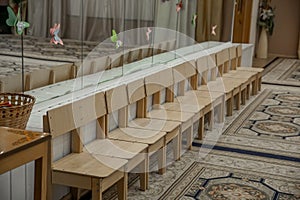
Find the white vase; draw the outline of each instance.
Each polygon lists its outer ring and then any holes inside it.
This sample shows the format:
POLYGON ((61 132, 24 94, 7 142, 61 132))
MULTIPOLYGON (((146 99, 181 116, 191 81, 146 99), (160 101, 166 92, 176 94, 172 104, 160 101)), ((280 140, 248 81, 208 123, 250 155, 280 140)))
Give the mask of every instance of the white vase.
POLYGON ((265 28, 262 28, 259 39, 257 50, 256 57, 259 58, 267 58, 268 56, 268 37, 267 32, 265 28))

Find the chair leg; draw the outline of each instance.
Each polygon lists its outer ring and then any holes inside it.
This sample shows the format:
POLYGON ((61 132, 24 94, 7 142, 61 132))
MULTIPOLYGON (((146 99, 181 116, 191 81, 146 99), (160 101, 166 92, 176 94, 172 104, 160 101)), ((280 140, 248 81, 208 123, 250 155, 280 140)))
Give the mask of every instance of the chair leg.
POLYGON ((173 149, 174 159, 175 161, 180 160, 181 153, 179 152, 181 151, 180 146, 181 141, 180 138, 180 133, 173 139, 172 143, 173 141, 173 149))
POLYGON ((96 178, 92 178, 92 200, 102 200, 102 192, 103 194, 102 188, 102 184, 100 179, 96 178))
POLYGON ((241 91, 239 91, 236 95, 236 103, 235 101, 236 105, 236 109, 239 110, 240 110, 241 100, 241 91))
POLYGON ((187 144, 188 150, 191 150, 192 149, 193 135, 193 124, 187 131, 187 144))
POLYGON ((224 106, 225 108, 224 103, 222 100, 222 104, 221 102, 218 106, 218 123, 223 123, 224 121, 224 116, 225 118, 224 113, 224 106))
POLYGON ((249 100, 250 98, 250 87, 251 83, 247 85, 247 90, 246 99, 249 100))
POLYGON ((140 164, 140 171, 139 175, 140 179, 140 188, 143 192, 144 191, 148 189, 147 174, 149 173, 148 170, 149 161, 148 160, 148 156, 149 155, 145 154, 145 159, 140 164))
POLYGON ((118 181, 117 185, 118 191, 118 199, 122 200, 126 200, 127 199, 128 187, 128 173, 126 172, 124 172, 124 177, 118 181))
POLYGON ((202 116, 199 120, 198 135, 198 139, 201 140, 203 139, 204 131, 204 116, 202 116))
POLYGON ((77 200, 81 199, 80 198, 80 189, 78 188, 71 187, 71 188, 70 192, 71 190, 72 199, 77 200))
POLYGON ((164 174, 166 171, 166 151, 167 147, 165 144, 158 152, 158 168, 159 174, 164 174))
POLYGON ((208 124, 208 129, 211 131, 213 129, 214 121, 214 110, 211 110, 208 114, 208 119, 209 117, 208 124))
POLYGON ((257 95, 257 80, 256 80, 252 82, 252 95, 257 95))
POLYGON ((261 89, 262 77, 260 75, 258 83, 258 91, 261 91, 261 89))
POLYGON ((246 104, 246 91, 247 89, 246 88, 242 91, 241 96, 241 104, 244 105, 246 104))
POLYGON ((232 97, 228 99, 226 103, 228 105, 226 106, 227 112, 227 116, 232 116, 233 108, 233 97, 232 97))

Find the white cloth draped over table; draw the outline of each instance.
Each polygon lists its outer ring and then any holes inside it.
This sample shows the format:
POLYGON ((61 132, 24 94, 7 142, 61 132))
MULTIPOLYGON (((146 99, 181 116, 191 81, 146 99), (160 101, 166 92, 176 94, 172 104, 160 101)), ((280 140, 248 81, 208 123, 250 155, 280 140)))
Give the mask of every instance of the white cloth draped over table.
MULTIPOLYGON (((192 16, 196 11, 197 0, 191 0, 184 2, 185 7, 178 14, 175 9, 177 1, 169 1, 163 2, 160 0, 62 0, 28 0, 28 21, 32 24, 28 31, 29 35, 44 37, 49 37, 49 29, 56 23, 61 23, 61 29, 60 35, 64 38, 68 38, 82 40, 103 41, 111 36, 111 30, 114 29, 118 32, 140 27, 150 27, 155 26, 177 30, 193 38, 195 34, 195 29, 191 23, 192 16), (177 23, 177 16, 181 19, 177 23), (124 16, 126 20, 124 21, 124 16)), ((130 37, 131 43, 139 44, 139 40, 144 40, 144 35, 140 36, 135 36, 130 37)))

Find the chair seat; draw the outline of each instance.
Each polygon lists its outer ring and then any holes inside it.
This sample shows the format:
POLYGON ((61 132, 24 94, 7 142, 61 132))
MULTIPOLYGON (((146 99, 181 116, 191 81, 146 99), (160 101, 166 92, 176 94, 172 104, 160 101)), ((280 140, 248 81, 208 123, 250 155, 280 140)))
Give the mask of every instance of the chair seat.
POLYGON ((237 83, 232 81, 233 82, 223 81, 223 80, 218 78, 216 81, 211 81, 207 83, 207 86, 208 90, 205 89, 207 88, 203 88, 199 87, 198 90, 202 91, 203 90, 215 92, 229 93, 233 91, 237 86, 237 83))
POLYGON ((262 72, 265 70, 263 68, 259 68, 247 67, 237 67, 237 70, 245 71, 258 72, 262 72))
POLYGON ((209 98, 203 98, 197 97, 197 94, 193 95, 191 92, 190 95, 188 95, 176 97, 175 102, 176 102, 183 105, 189 105, 195 107, 193 108, 197 108, 197 107, 202 109, 203 108, 211 105, 212 104, 212 100, 209 98))
POLYGON ((162 109, 154 109, 147 113, 147 118, 152 118, 156 119, 169 120, 174 121, 181 122, 183 123, 193 119, 194 114, 192 113, 184 112, 170 111, 162 109))
POLYGON ((93 154, 83 152, 81 153, 72 153, 64 157, 53 163, 52 168, 53 171, 58 171, 67 173, 80 175, 100 178, 104 178, 108 177, 118 170, 122 171, 124 166, 127 164, 127 160, 118 158, 112 158, 112 157, 93 154))
POLYGON ((126 127, 128 128, 118 128, 114 130, 110 131, 110 132, 108 135, 108 137, 112 139, 125 141, 136 142, 150 145, 154 144, 164 137, 166 134, 166 132, 158 131, 147 130, 132 128, 126 127))
POLYGON ((99 140, 95 140, 90 143, 86 145, 84 150, 89 153, 97 154, 125 159, 131 159, 135 157, 138 154, 146 150, 148 146, 147 144, 130 142, 117 140, 103 139, 97 139, 99 140))
MULTIPOLYGON (((214 92, 207 90, 200 90, 196 89, 198 90, 191 90, 186 92, 185 95, 186 96, 197 96, 197 98, 207 98, 212 100, 210 101, 213 101, 217 99, 223 98, 224 97, 224 93, 218 92, 214 92)), ((204 87, 201 88, 204 89, 204 87)), ((207 85, 202 85, 205 86, 207 85)))
POLYGON ((195 105, 180 103, 175 102, 171 102, 169 103, 165 103, 162 105, 160 105, 161 109, 163 109, 171 111, 184 112, 197 113, 201 111, 204 107, 203 105, 195 105))
POLYGON ((128 123, 128 127, 145 129, 150 130, 154 130, 166 132, 170 132, 174 130, 180 126, 180 122, 170 121, 163 120, 159 119, 139 118, 135 118, 137 119, 132 120, 128 123))

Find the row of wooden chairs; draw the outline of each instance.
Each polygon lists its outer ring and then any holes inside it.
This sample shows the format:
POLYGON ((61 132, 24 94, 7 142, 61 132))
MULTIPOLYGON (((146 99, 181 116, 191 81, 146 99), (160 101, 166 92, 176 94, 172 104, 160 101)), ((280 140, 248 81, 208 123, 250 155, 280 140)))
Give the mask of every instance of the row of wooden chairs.
POLYGON ((22 92, 22 85, 24 85, 24 90, 27 91, 59 82, 67 80, 77 78, 75 77, 91 74, 121 66, 125 64, 137 61, 153 55, 156 55, 168 51, 175 50, 175 40, 171 41, 166 41, 159 43, 153 45, 153 47, 146 46, 142 46, 134 49, 127 50, 123 52, 112 55, 96 58, 84 60, 83 67, 80 67, 81 63, 70 63, 38 69, 31 71, 26 71, 24 80, 23 78, 21 73, 5 77, 0 77, 0 92, 22 92))
POLYGON ((105 56, 98 58, 88 59, 84 61, 83 66, 84 67, 80 67, 80 63, 74 64, 77 66, 78 70, 78 75, 76 76, 81 76, 91 74, 110 69, 123 66, 125 64, 131 63, 152 56, 169 51, 171 51, 175 49, 175 44, 176 46, 175 40, 170 40, 172 41, 166 41, 154 44, 151 46, 148 45, 126 50, 123 52, 118 53, 107 56, 105 56))
POLYGON ((27 91, 37 88, 45 86, 59 82, 75 78, 77 73, 76 68, 73 63, 66 63, 68 64, 64 64, 51 67, 48 67, 41 69, 34 70, 30 72, 29 71, 25 71, 24 75, 24 79, 22 79, 22 74, 20 73, 5 77, 1 77, 0 82, 0 91, 3 92, 21 92, 22 90, 22 85, 25 85, 24 86, 24 90, 27 91), (23 84, 22 83, 23 80, 23 84))
POLYGON ((140 182, 140 188, 145 191, 148 187, 150 154, 158 152, 157 166, 159 173, 163 174, 166 170, 167 144, 173 142, 173 160, 179 160, 183 149, 182 145, 184 139, 188 150, 192 147, 192 141, 196 137, 202 140, 206 121, 209 129, 214 126, 214 109, 218 111, 217 122, 224 122, 225 107, 227 107, 226 115, 232 115, 233 108, 240 109, 240 103, 244 104, 249 94, 255 95, 260 88, 260 76, 261 70, 250 68, 244 68, 240 66, 240 46, 234 47, 181 64, 124 84, 97 93, 93 95, 71 103, 48 111, 44 119, 44 131, 51 133, 54 140, 65 135, 71 134, 71 153, 52 162, 52 183, 72 187, 72 194, 78 199, 80 195, 78 188, 91 190, 93 199, 101 199, 103 191, 117 183, 119 199, 126 199, 127 191, 128 172, 132 172, 139 166, 140 182), (194 136, 193 129, 194 123, 199 123, 198 134, 194 136), (94 132, 86 127, 92 124, 96 127, 94 132), (83 139, 88 136, 94 139, 88 143, 83 139), (112 128, 115 123, 117 124, 117 128, 112 128))

